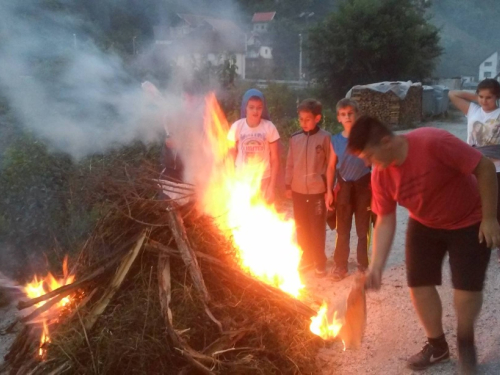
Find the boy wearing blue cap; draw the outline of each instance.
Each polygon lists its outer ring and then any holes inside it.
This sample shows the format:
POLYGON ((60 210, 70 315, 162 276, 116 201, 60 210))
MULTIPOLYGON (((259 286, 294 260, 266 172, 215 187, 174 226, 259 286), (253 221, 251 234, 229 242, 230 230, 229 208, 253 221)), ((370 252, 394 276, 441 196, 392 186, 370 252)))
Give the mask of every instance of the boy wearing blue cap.
POLYGON ((259 90, 251 89, 246 92, 243 98, 241 109, 242 114, 242 118, 233 123, 228 134, 228 140, 234 142, 235 164, 237 171, 262 169, 263 173, 261 179, 261 189, 267 202, 270 203, 274 201, 275 190, 279 167, 279 149, 278 142, 280 138, 279 134, 274 124, 270 121, 264 96, 259 90))

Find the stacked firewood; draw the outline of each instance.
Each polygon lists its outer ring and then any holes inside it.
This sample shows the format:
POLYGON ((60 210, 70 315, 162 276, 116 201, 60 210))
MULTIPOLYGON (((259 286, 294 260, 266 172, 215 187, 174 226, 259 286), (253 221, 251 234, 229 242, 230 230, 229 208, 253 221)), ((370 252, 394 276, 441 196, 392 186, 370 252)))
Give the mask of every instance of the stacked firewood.
MULTIPOLYGON (((19 302, 20 310, 30 308, 31 312, 8 329, 18 330, 18 335, 5 359, 2 370, 11 374, 61 374, 116 373, 139 374, 168 373, 238 374, 269 373, 317 373, 314 356, 324 342, 309 332, 310 317, 316 313, 309 307, 279 290, 257 280, 241 270, 231 241, 219 231, 210 218, 199 215, 192 204, 178 205, 179 199, 158 198, 157 172, 142 166, 136 169, 128 167, 121 180, 115 176, 101 179, 96 190, 109 209, 83 248, 73 259, 74 282, 35 299, 19 302), (72 302, 59 312, 49 327, 50 339, 40 347, 41 326, 37 322, 37 316, 49 310, 65 296, 72 302)), ((185 197, 193 195, 193 190, 184 186, 185 197)), ((163 193, 168 195, 168 184, 162 184, 163 193)), ((173 183, 172 191, 180 192, 173 183)))
POLYGON ((376 117, 394 129, 412 126, 422 121, 422 87, 419 85, 411 85, 404 99, 400 99, 394 92, 390 91, 383 93, 361 86, 353 88, 351 95, 352 99, 356 100, 360 107, 362 113, 376 117))

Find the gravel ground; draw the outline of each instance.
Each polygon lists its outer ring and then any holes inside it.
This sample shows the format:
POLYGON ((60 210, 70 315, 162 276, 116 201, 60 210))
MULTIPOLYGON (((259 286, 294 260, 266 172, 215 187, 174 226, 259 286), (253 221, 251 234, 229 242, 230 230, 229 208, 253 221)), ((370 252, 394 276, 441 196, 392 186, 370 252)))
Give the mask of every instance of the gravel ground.
MULTIPOLYGON (((338 340, 328 344, 319 354, 317 358, 324 374, 413 374, 413 372, 405 367, 407 358, 420 350, 426 339, 410 300, 406 282, 404 259, 404 244, 408 213, 404 208, 398 207, 396 236, 383 278, 383 286, 380 292, 371 292, 367 294, 367 328, 362 347, 358 350, 348 350, 344 352, 342 343, 338 340)), ((495 253, 493 253, 488 270, 483 308, 477 323, 476 336, 480 374, 500 374, 500 299, 499 295, 500 283, 499 264, 495 253)), ((418 374, 457 374, 457 357, 455 327, 455 312, 453 306, 453 295, 448 262, 445 260, 445 270, 443 274, 443 285, 438 288, 443 304, 443 322, 445 331, 451 350, 451 363, 440 364, 418 374)), ((327 279, 316 279, 313 275, 307 274, 306 281, 309 291, 335 304, 345 299, 351 285, 353 277, 349 277, 337 283, 327 279)), ((455 122, 433 122, 426 125, 446 129, 465 141, 466 131, 465 119, 461 118, 455 122)), ((330 263, 335 241, 335 231, 327 231, 327 251, 330 263)), ((354 273, 356 265, 355 250, 350 253, 350 272, 354 273)), ((351 249, 355 249, 356 243, 354 229, 351 236, 351 249)))

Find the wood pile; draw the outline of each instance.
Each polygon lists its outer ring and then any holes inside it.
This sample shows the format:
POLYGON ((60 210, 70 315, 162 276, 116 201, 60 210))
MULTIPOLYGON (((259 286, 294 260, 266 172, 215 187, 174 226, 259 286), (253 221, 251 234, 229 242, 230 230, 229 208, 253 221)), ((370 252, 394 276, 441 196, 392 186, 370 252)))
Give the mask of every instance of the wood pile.
POLYGON ((351 98, 358 103, 361 111, 364 114, 376 117, 393 129, 412 127, 416 124, 422 122, 422 85, 410 85, 410 87, 404 99, 400 99, 394 92, 390 91, 384 93, 373 90, 363 86, 356 86, 352 89, 351 98))
POLYGON ((5 359, 1 373, 18 374, 171 374, 286 374, 319 372, 314 359, 323 341, 309 331, 310 317, 316 313, 303 303, 243 272, 238 266, 233 245, 217 228, 210 218, 199 215, 191 204, 181 206, 171 199, 158 199, 157 171, 147 166, 129 167, 120 175, 102 177, 95 185, 95 192, 109 208, 80 252, 72 259, 75 281, 38 298, 19 302, 18 309, 31 308, 31 312, 7 329, 19 332, 5 359), (40 347, 41 327, 35 318, 68 295, 72 303, 59 311, 49 326, 50 340, 40 347))

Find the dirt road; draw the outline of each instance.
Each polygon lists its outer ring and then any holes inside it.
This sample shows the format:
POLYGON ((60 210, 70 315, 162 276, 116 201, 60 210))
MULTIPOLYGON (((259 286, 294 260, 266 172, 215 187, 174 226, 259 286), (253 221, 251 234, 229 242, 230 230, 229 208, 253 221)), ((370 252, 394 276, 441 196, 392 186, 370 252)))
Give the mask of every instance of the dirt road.
MULTIPOLYGON (((317 358, 324 374, 413 374, 411 370, 406 369, 405 359, 420 350, 425 341, 425 335, 418 322, 410 300, 406 282, 404 259, 404 241, 408 215, 405 209, 398 207, 397 216, 397 230, 393 246, 383 278, 383 286, 380 292, 372 292, 367 295, 367 303, 368 313, 366 334, 361 349, 354 351, 350 350, 343 352, 342 343, 337 341, 327 345, 319 354, 317 358)), ((477 324, 476 337, 480 367, 480 374, 500 374, 500 267, 495 252, 492 256, 488 270, 483 308, 477 324)), ((443 302, 443 320, 445 331, 451 350, 451 363, 441 364, 418 374, 457 374, 457 357, 455 327, 455 313, 453 307, 453 296, 450 279, 449 265, 446 259, 442 285, 438 290, 443 302)), ((312 275, 306 275, 308 289, 333 302, 345 297, 353 278, 349 277, 338 283, 325 279, 318 280, 312 275)), ((446 129, 465 141, 466 130, 465 119, 452 123, 433 122, 426 125, 446 129)), ((335 232, 327 231, 327 250, 330 263, 335 241, 335 232)), ((354 272, 356 264, 355 251, 350 253, 350 272, 354 272)), ((355 249, 354 229, 351 236, 351 249, 355 249)))

